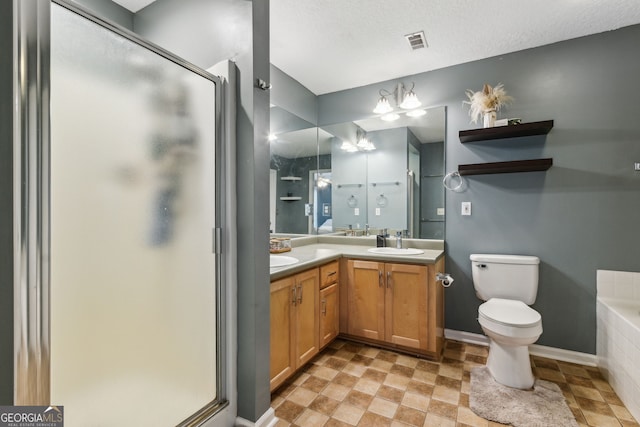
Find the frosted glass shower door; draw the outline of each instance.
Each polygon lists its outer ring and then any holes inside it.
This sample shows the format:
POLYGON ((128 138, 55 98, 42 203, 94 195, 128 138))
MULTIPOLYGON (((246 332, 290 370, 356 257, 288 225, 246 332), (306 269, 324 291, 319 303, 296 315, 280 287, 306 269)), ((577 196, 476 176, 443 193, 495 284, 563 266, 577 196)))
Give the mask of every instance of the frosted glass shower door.
POLYGON ((215 226, 215 104, 215 79, 148 49, 64 7, 51 4, 51 109, 50 246, 51 404, 65 405, 65 426, 174 426, 216 399, 216 263, 212 248, 212 231, 215 226))

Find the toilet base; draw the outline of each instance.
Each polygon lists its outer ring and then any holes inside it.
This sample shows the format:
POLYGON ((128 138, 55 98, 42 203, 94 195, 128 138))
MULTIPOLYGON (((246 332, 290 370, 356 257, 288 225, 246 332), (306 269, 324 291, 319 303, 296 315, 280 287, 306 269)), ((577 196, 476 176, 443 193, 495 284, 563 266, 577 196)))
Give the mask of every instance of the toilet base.
POLYGON ((499 383, 509 387, 521 389, 531 389, 535 381, 532 371, 529 356, 528 345, 508 346, 497 342, 493 339, 490 339, 490 345, 489 354, 486 365, 494 379, 499 383))

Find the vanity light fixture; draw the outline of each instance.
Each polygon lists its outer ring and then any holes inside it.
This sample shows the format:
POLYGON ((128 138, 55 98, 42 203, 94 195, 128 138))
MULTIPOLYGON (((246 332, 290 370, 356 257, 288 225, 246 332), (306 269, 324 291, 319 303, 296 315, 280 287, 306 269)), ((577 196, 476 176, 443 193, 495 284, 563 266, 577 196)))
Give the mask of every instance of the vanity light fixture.
MULTIPOLYGON (((399 82, 392 92, 382 89, 379 90, 380 97, 373 112, 377 114, 382 114, 381 119, 388 121, 396 120, 400 118, 399 114, 396 112, 387 98, 392 96, 395 101, 396 106, 402 109, 408 110, 412 110, 422 105, 413 89, 416 84, 412 83, 411 88, 407 89, 404 84, 405 83, 399 82)), ((416 117, 418 116, 411 115, 411 117, 416 117)))
POLYGON ((357 132, 357 143, 356 145, 359 150, 367 151, 371 151, 376 149, 373 143, 366 137, 366 133, 364 130, 358 129, 357 132))

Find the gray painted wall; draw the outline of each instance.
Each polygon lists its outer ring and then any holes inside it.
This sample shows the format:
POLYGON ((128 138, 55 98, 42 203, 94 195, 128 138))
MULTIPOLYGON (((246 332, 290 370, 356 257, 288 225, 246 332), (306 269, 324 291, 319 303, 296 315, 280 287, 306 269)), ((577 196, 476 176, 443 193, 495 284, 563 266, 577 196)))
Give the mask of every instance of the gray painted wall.
MULTIPOLYGON (((613 31, 407 77, 404 81, 415 81, 415 91, 426 106, 447 105, 446 171, 454 171, 459 164, 545 157, 554 158, 554 166, 546 172, 475 176, 467 178, 468 189, 463 193, 446 193, 446 268, 457 280, 446 292, 446 328, 481 333, 476 319, 479 302, 473 290, 469 254, 482 252, 538 255, 541 259, 538 297, 534 306, 542 315, 544 330, 538 344, 593 354, 596 340, 596 269, 640 271, 637 245, 640 240, 640 172, 633 172, 633 161, 640 161, 640 122, 637 118, 637 100, 640 95, 640 57, 637 53, 640 27, 636 25, 613 31), (526 122, 553 119, 556 125, 546 137, 532 137, 461 145, 457 131, 477 127, 469 123, 468 110, 463 104, 466 89, 480 90, 485 82, 493 85, 502 82, 515 101, 500 117, 520 117, 526 122), (472 217, 461 217, 459 206, 462 201, 472 201, 472 217)), ((369 109, 376 104, 379 88, 393 88, 392 81, 319 96, 319 125, 369 117, 369 109)))
POLYGON ((133 30, 133 24, 134 14, 127 9, 109 0, 73 0, 73 1, 90 10, 96 15, 111 21, 129 30, 133 30))
POLYGON ((0 60, 0 207, 0 270, 0 405, 13 405, 13 400, 13 269, 13 119, 13 64, 11 52, 13 51, 13 13, 12 2, 4 1, 0 3, 0 50, 3 54, 0 60))
POLYGON ((317 122, 317 97, 305 87, 275 66, 270 66, 272 90, 271 91, 271 103, 315 125, 317 122))

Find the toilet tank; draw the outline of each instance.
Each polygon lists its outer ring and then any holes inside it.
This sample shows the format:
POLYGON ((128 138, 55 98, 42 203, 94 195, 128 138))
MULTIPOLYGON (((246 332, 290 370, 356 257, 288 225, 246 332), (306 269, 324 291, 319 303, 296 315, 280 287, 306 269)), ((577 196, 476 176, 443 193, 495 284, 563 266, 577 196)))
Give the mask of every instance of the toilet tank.
POLYGON ((535 302, 538 288, 539 258, 534 256, 485 254, 471 254, 470 258, 472 265, 472 275, 477 297, 485 301, 491 298, 499 298, 519 300, 530 306, 535 302))

